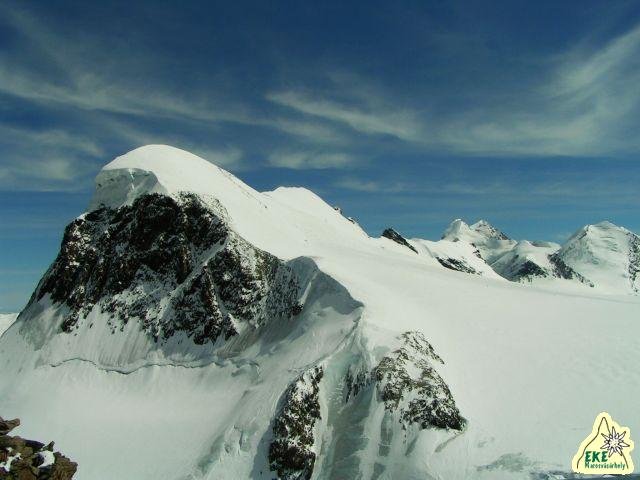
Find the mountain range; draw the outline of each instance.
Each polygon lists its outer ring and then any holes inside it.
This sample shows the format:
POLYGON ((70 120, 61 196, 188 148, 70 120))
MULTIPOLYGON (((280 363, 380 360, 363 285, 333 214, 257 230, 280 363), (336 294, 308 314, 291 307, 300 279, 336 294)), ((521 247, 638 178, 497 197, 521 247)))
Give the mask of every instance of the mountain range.
POLYGON ((390 227, 380 238, 369 237, 357 223, 307 189, 284 187, 261 193, 204 159, 170 146, 147 145, 117 158, 100 170, 90 207, 66 227, 59 254, 40 281, 27 306, 0 338, 0 413, 6 418, 21 417, 20 434, 30 438, 49 438, 78 464, 78 479, 253 479, 572 478, 570 460, 599 412, 605 409, 633 431, 640 431, 640 419, 635 400, 640 396, 639 365, 638 236, 607 222, 582 228, 563 245, 513 240, 483 220, 469 226, 460 219, 453 222, 439 241, 407 239, 390 227))
POLYGON ((564 289, 576 287, 576 292, 587 287, 599 292, 617 294, 637 294, 640 290, 640 237, 635 233, 606 221, 593 225, 586 225, 576 232, 562 245, 553 242, 520 240, 515 241, 483 219, 471 225, 457 218, 446 229, 440 241, 435 242, 418 238, 408 240, 393 229, 386 229, 382 236, 438 262, 443 267, 462 272, 487 276, 495 278, 495 274, 511 281, 564 289))

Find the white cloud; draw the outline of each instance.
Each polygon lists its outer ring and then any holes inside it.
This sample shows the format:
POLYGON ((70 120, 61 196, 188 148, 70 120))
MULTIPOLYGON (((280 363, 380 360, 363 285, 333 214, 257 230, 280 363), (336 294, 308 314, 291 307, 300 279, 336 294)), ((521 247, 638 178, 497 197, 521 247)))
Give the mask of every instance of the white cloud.
POLYGON ((530 59, 539 64, 537 74, 525 88, 520 85, 503 85, 499 75, 495 76, 494 94, 484 97, 472 90, 463 92, 468 99, 468 106, 439 104, 437 99, 416 95, 414 109, 389 107, 399 103, 393 100, 397 92, 372 87, 371 82, 352 74, 327 74, 334 83, 334 89, 319 95, 311 95, 302 90, 287 90, 269 94, 267 98, 304 116, 348 126, 360 133, 389 135, 402 140, 418 151, 452 153, 470 156, 595 156, 639 153, 640 137, 633 134, 640 125, 640 24, 627 32, 598 47, 587 49, 585 43, 551 59, 530 59))
MULTIPOLYGON (((0 6, 0 10, 34 57, 24 63, 16 53, 0 53, 0 92, 40 104, 98 112, 90 117, 97 125, 122 114, 141 117, 139 121, 163 117, 189 125, 218 125, 223 122, 284 132, 293 138, 294 144, 269 146, 275 151, 268 159, 269 164, 290 168, 338 168, 358 164, 353 154, 321 152, 320 145, 334 150, 364 151, 389 137, 400 141, 393 144, 394 152, 409 151, 413 154, 443 153, 470 156, 612 156, 639 153, 640 137, 636 134, 640 121, 640 25, 596 48, 585 48, 586 42, 552 59, 529 59, 539 64, 539 71, 526 86, 505 84, 497 73, 486 96, 476 89, 460 92, 460 102, 434 96, 428 87, 418 88, 410 103, 399 101, 409 95, 392 87, 382 88, 375 81, 350 72, 328 71, 325 75, 330 87, 310 91, 304 84, 273 91, 265 96, 276 112, 254 106, 251 101, 231 100, 216 93, 216 84, 191 91, 178 90, 163 83, 161 74, 155 82, 155 73, 163 73, 153 52, 146 51, 127 58, 104 53, 103 45, 88 35, 79 42, 73 42, 20 9, 0 6), (43 69, 32 67, 40 61, 51 68, 57 75, 43 75, 43 69), (109 68, 104 68, 103 58, 110 58, 109 68)), ((246 156, 235 147, 216 148, 187 141, 185 133, 170 138, 154 135, 152 142, 137 141, 135 146, 155 142, 175 144, 205 154, 209 150, 221 165, 230 168, 246 168, 246 156)), ((67 148, 89 155, 98 156, 101 146, 74 139, 76 145, 67 148)), ((37 143, 62 144, 70 139, 59 138, 40 138, 37 143)), ((120 128, 120 138, 133 138, 124 128, 120 128)))
POLYGON ((351 155, 344 153, 311 152, 301 151, 278 151, 271 154, 268 159, 268 164, 273 167, 292 169, 342 169, 351 167, 358 163, 358 159, 351 155))
POLYGON ((57 105, 86 110, 97 110, 111 113, 144 116, 162 116, 174 119, 215 122, 222 121, 255 124, 253 118, 238 105, 232 106, 204 92, 191 96, 185 96, 183 92, 158 87, 158 83, 153 81, 157 72, 152 69, 154 52, 147 51, 134 58, 124 58, 105 51, 104 44, 86 35, 80 41, 71 41, 65 36, 57 34, 50 25, 45 25, 23 10, 0 6, 0 11, 9 20, 8 24, 21 36, 21 43, 28 52, 31 60, 49 67, 54 74, 44 76, 41 69, 33 70, 31 63, 22 63, 22 55, 8 54, 0 55, 0 92, 38 103, 57 105))
POLYGON ((411 140, 415 139, 419 129, 411 112, 379 109, 370 111, 362 110, 325 99, 319 99, 298 91, 282 91, 284 92, 271 93, 267 95, 267 99, 277 104, 288 107, 304 114, 322 118, 347 125, 357 131, 366 134, 378 134, 389 135, 406 140, 411 140))
POLYGON ((77 190, 83 188, 77 181, 93 169, 93 161, 104 154, 102 147, 95 141, 80 134, 73 134, 61 129, 35 130, 0 125, 0 147, 3 151, 0 167, 0 188, 7 189, 56 190, 77 190))
POLYGON ((371 180, 365 180, 358 178, 348 177, 337 180, 334 184, 335 187, 342 189, 361 192, 374 193, 405 193, 415 191, 415 188, 401 182, 393 182, 387 183, 371 180))
POLYGON ((304 141, 315 144, 323 144, 337 146, 344 145, 349 143, 349 137, 332 125, 327 125, 316 122, 302 121, 299 119, 294 120, 280 117, 274 120, 265 122, 263 125, 277 129, 296 137, 304 141))

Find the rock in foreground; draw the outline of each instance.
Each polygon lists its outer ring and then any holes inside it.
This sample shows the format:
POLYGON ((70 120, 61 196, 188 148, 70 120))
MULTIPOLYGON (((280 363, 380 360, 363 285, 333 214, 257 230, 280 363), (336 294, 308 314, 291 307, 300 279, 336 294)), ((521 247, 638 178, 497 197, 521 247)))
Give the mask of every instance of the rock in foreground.
POLYGON ((72 479, 77 469, 77 464, 73 462, 58 452, 53 451, 53 441, 46 445, 37 441, 24 439, 18 436, 7 435, 21 423, 18 419, 4 421, 0 416, 0 479, 33 480, 65 480, 72 479))

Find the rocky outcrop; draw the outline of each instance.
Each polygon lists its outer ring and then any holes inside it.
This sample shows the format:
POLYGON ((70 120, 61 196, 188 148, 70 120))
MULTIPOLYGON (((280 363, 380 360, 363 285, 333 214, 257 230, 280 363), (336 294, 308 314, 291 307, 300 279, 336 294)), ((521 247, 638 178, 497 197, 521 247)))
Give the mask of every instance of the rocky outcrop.
POLYGON ((54 303, 66 306, 68 312, 61 325, 63 332, 73 332, 94 308, 108 314, 112 333, 130 320, 139 321, 143 329, 156 341, 163 342, 178 332, 185 332, 196 344, 215 343, 219 337, 227 339, 247 325, 258 327, 273 318, 288 318, 298 311, 298 283, 291 269, 275 257, 252 246, 229 228, 226 211, 217 201, 192 194, 174 196, 147 194, 137 198, 132 204, 113 209, 104 207, 79 217, 66 228, 60 252, 34 294, 36 302, 48 294, 54 303))
POLYGON ((568 279, 574 279, 593 288, 594 284, 582 275, 577 272, 564 262, 558 251, 548 257, 552 265, 553 269, 553 275, 559 278, 568 279))
POLYGON ((629 238, 629 276, 632 290, 636 293, 640 292, 640 237, 630 232, 628 233, 629 238))
POLYGON ((18 436, 11 436, 7 434, 21 423, 18 419, 5 421, 0 416, 0 479, 31 480, 70 480, 74 475, 78 465, 58 452, 53 451, 53 441, 47 445, 40 442, 24 439, 18 436))
POLYGON ((383 231, 382 236, 391 240, 410 249, 415 253, 418 253, 416 249, 411 245, 409 243, 405 238, 392 228, 388 228, 383 231))
POLYGON ((273 424, 273 439, 269 447, 268 458, 271 470, 277 473, 279 480, 307 480, 311 478, 316 460, 316 454, 314 450, 315 439, 313 430, 316 423, 320 418, 319 383, 323 375, 323 367, 314 367, 306 372, 293 382, 287 391, 279 412, 276 417, 273 424))
POLYGON ((434 368, 434 363, 445 364, 420 332, 405 332, 401 337, 403 343, 401 347, 382 359, 373 372, 380 396, 387 410, 399 410, 402 421, 406 424, 416 424, 423 428, 433 427, 445 429, 461 430, 466 424, 458 409, 448 386, 434 368))
POLYGON ((349 372, 346 377, 346 401, 358 395, 373 383, 380 401, 384 403, 386 411, 396 413, 405 428, 413 424, 422 429, 433 428, 460 430, 464 428, 466 421, 461 415, 449 388, 435 368, 435 364, 445 364, 421 332, 404 332, 400 337, 401 346, 382 358, 376 367, 369 374, 362 371, 355 373, 349 372))
POLYGON ((514 281, 521 281, 530 280, 535 277, 548 277, 549 273, 543 268, 537 264, 530 260, 526 260, 520 264, 516 271, 512 273, 512 275, 507 279, 514 281))
POLYGON ((482 274, 472 267, 467 264, 462 260, 453 258, 443 257, 436 257, 436 260, 445 268, 465 273, 474 274, 482 274))

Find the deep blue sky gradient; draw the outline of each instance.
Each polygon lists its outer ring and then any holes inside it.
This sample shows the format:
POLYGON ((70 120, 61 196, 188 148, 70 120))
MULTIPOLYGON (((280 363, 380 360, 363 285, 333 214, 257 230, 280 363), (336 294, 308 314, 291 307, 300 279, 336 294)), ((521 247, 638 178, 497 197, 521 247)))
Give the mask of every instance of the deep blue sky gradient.
POLYGON ((640 232, 640 87, 640 1, 533 2, 512 0, 488 2, 377 2, 176 2, 170 1, 136 2, 1 2, 0 11, 0 312, 23 307, 40 276, 56 256, 64 225, 87 208, 96 172, 113 157, 146 143, 167 143, 192 151, 229 170, 260 191, 283 185, 304 185, 357 219, 372 236, 392 225, 408 237, 438 238, 451 220, 459 217, 471 222, 483 217, 513 237, 561 241, 584 224, 607 220, 640 232))

